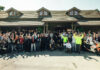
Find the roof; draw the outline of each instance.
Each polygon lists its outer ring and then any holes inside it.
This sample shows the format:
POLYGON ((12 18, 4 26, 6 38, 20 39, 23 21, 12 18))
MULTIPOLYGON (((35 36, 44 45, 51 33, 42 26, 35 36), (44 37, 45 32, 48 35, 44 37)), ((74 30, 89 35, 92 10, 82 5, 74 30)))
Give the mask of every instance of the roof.
POLYGON ((51 12, 49 10, 43 7, 38 10, 36 11, 39 12, 42 10, 46 10, 44 11, 51 12))
POLYGON ((91 26, 96 26, 100 25, 100 21, 81 21, 76 23, 81 26, 88 26, 86 25, 91 26))
POLYGON ((20 12, 24 14, 19 18, 38 18, 38 13, 35 11, 22 11, 20 12))
POLYGON ((66 12, 72 11, 70 10, 75 10, 79 11, 81 10, 75 7, 74 7, 70 9, 66 12))
POLYGON ((44 21, 47 22, 45 21, 50 22, 59 22, 57 21, 62 22, 74 22, 79 21, 77 19, 73 17, 63 16, 59 16, 55 17, 51 17, 47 18, 49 17, 43 19, 42 21, 44 21))
POLYGON ((34 21, 0 21, 0 26, 43 26, 44 24, 44 22, 34 21))
MULTIPOLYGON (((100 18, 100 12, 96 10, 80 10, 79 14, 80 12, 80 16, 84 17, 85 18, 100 18)), ((66 14, 67 10, 60 10, 62 11, 56 10, 49 10, 43 7, 38 10, 45 9, 49 11, 51 16, 54 17, 58 17, 59 16, 60 17, 64 17, 69 15, 66 14)), ((38 13, 37 11, 19 11, 24 15, 22 15, 19 17, 17 18, 39 18, 38 13)), ((8 18, 8 13, 5 11, 0 11, 0 18, 8 18)), ((12 9, 11 7, 10 9, 12 9)), ((9 9, 8 8, 8 10, 9 10, 9 9)), ((15 8, 15 10, 16 10, 16 9, 15 8)), ((14 18, 15 18, 15 17, 14 16, 14 18)))
POLYGON ((81 16, 87 18, 100 18, 100 13, 96 10, 81 10, 80 13, 81 16))
POLYGON ((17 10, 12 7, 10 8, 5 12, 8 12, 12 10, 17 11, 19 10, 17 10))
MULTIPOLYGON (((24 15, 22 15, 19 17, 13 17, 16 18, 38 18, 38 13, 35 11, 19 11, 24 15)), ((0 11, 0 18, 8 18, 8 13, 4 11, 0 11)), ((9 18, 10 18, 10 17, 9 16, 9 18)))

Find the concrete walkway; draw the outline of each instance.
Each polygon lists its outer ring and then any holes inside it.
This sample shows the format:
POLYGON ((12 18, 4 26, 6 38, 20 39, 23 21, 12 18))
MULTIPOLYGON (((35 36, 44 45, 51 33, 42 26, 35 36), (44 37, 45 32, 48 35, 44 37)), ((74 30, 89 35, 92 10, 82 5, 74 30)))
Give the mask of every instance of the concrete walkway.
POLYGON ((75 53, 69 54, 62 51, 43 51, 45 52, 40 52, 26 53, 22 52, 24 53, 7 54, 4 55, 0 57, 0 70, 100 70, 100 56, 94 55, 96 54, 85 52, 80 53, 82 54, 75 53))

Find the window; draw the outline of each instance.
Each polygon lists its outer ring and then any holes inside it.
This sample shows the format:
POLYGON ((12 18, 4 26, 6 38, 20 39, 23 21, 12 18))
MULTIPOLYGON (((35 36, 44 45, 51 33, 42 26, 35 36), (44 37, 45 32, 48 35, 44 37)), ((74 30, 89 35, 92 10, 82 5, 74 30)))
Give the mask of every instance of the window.
POLYGON ((78 15, 78 11, 74 11, 74 15, 78 15))
POLYGON ((47 16, 49 14, 45 11, 44 10, 44 15, 47 16))
POLYGON ((17 13, 15 11, 11 11, 10 13, 9 11, 9 16, 16 16, 17 13))
POLYGON ((42 16, 43 14, 42 10, 39 15, 42 16))
POLYGON ((70 11, 70 13, 68 14, 73 15, 78 15, 78 11, 70 11))
POLYGON ((70 15, 74 15, 74 12, 72 11, 70 11, 70 15))
POLYGON ((12 11, 8 14, 11 16, 13 16, 13 12, 12 11))
POLYGON ((48 14, 48 12, 46 11, 40 11, 39 15, 42 16, 47 16, 48 14))
POLYGON ((16 12, 14 12, 14 15, 16 15, 16 12))

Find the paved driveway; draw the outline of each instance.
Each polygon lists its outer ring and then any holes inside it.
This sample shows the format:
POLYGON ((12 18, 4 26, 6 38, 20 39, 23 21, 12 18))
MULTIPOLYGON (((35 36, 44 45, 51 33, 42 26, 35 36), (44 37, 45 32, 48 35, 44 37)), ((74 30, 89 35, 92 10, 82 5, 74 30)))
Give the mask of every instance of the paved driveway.
POLYGON ((42 52, 36 52, 30 53, 26 53, 22 52, 24 53, 7 54, 6 54, 2 56, 0 56, 0 70, 100 70, 100 56, 98 56, 92 53, 85 52, 81 52, 81 54, 75 53, 69 54, 62 51, 44 51, 42 52))

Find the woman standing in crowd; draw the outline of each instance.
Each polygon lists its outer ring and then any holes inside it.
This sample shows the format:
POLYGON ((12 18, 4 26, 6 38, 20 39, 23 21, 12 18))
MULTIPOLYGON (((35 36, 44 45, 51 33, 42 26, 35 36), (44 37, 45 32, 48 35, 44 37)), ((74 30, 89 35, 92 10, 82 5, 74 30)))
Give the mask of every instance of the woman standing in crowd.
POLYGON ((45 35, 43 34, 41 34, 41 51, 45 50, 45 35))
POLYGON ((36 50, 39 51, 40 51, 41 42, 41 38, 39 33, 37 36, 36 45, 37 46, 36 50))
POLYGON ((35 41, 34 34, 32 34, 31 39, 31 50, 29 51, 33 52, 31 51, 36 50, 36 46, 35 41))
POLYGON ((52 37, 50 40, 50 50, 54 50, 55 46, 54 48, 55 45, 55 43, 52 37))
POLYGON ((76 42, 74 36, 72 36, 72 52, 76 52, 76 42))
POLYGON ((27 38, 26 45, 27 43, 26 48, 27 46, 27 51, 30 51, 31 47, 31 36, 29 32, 27 36, 26 35, 27 38))
POLYGON ((17 40, 17 46, 19 51, 23 51, 23 46, 24 40, 23 35, 20 35, 17 40))
MULTIPOLYGON (((62 34, 59 33, 57 40, 57 47, 55 47, 59 50, 63 50, 63 40, 60 35, 62 34)), ((55 42, 55 44, 56 44, 56 43, 55 42)))

